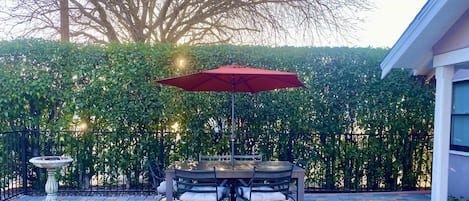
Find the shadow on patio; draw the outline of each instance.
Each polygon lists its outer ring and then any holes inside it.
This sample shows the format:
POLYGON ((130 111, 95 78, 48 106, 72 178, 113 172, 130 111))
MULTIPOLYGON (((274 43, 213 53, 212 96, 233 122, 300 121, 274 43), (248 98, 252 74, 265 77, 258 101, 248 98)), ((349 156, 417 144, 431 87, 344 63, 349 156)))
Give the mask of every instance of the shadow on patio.
MULTIPOLYGON (((305 194, 305 201, 427 201, 431 200, 430 193, 429 191, 411 191, 407 192, 395 192, 373 193, 338 193, 316 194, 305 194)), ((156 196, 111 196, 113 197, 105 196, 59 196, 57 200, 64 201, 158 201, 160 198, 156 196)), ((41 201, 45 199, 45 196, 21 196, 12 200, 19 201, 41 201)))

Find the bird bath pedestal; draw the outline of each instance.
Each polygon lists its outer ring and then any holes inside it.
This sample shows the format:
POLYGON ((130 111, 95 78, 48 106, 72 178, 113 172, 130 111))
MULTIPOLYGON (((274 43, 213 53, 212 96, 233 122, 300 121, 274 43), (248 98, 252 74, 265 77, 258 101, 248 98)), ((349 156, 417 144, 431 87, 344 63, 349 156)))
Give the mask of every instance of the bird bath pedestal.
POLYGON ((46 168, 48 174, 47 181, 45 185, 45 191, 47 194, 45 201, 52 201, 56 200, 57 193, 58 189, 58 183, 55 178, 55 173, 57 169, 63 166, 65 166, 69 164, 73 161, 73 159, 69 157, 53 156, 43 156, 39 157, 35 157, 30 159, 29 161, 37 167, 42 168, 46 168))

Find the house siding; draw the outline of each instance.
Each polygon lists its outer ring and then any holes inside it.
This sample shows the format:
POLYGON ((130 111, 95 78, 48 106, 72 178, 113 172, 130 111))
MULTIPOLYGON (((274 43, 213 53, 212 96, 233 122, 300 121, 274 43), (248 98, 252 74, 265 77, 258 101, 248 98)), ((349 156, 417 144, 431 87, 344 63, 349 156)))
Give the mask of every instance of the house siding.
POLYGON ((462 195, 465 199, 469 199, 469 192, 468 188, 469 184, 469 157, 461 155, 454 154, 450 154, 449 160, 448 183, 448 196, 453 196, 458 198, 462 195))
POLYGON ((465 12, 440 40, 433 46, 433 55, 437 55, 469 47, 469 8, 465 12))

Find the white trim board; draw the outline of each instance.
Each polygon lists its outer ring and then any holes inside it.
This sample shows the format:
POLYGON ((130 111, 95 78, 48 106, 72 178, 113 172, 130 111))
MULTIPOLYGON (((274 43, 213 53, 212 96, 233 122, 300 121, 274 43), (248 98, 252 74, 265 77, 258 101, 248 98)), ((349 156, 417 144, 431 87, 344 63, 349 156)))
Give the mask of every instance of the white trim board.
POLYGON ((449 154, 450 153, 452 155, 457 155, 462 156, 469 157, 469 152, 465 152, 461 151, 450 150, 449 154))
POLYGON ((457 50, 456 50, 434 56, 433 63, 433 67, 445 66, 457 64, 467 62, 469 61, 469 48, 465 48, 457 50))

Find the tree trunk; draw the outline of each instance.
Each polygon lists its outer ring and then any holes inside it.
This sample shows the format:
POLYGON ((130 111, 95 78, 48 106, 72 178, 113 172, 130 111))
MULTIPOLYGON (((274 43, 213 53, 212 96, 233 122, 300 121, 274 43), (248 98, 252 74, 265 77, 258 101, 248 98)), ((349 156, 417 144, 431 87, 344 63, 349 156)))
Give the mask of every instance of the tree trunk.
POLYGON ((70 26, 69 19, 69 9, 68 0, 60 0, 60 25, 61 41, 65 42, 69 42, 70 40, 70 34, 69 24, 70 26))

